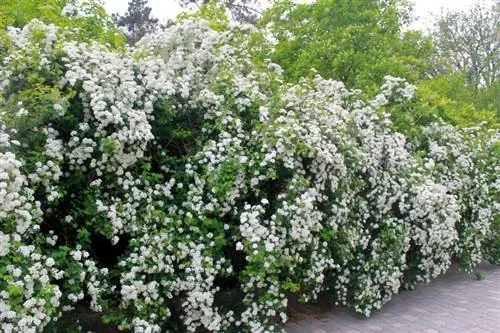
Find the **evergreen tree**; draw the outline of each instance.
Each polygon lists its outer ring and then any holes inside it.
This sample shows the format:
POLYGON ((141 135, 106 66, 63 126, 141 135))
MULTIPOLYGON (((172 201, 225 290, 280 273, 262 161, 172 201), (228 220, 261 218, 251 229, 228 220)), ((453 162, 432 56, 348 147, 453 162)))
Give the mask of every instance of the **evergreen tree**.
POLYGON ((123 15, 114 14, 113 16, 118 27, 124 27, 130 45, 134 45, 138 41, 145 35, 155 30, 158 26, 158 19, 151 16, 151 7, 147 6, 147 0, 131 0, 128 4, 128 11, 123 15))

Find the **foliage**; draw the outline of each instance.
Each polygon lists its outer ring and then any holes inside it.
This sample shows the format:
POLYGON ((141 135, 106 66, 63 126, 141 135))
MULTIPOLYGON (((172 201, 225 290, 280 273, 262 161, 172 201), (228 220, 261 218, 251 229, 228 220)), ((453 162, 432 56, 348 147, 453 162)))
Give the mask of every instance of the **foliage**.
POLYGON ((449 75, 441 74, 432 78, 432 80, 425 80, 420 82, 418 91, 424 108, 434 114, 451 124, 462 127, 471 127, 482 122, 486 123, 489 128, 498 128, 500 107, 494 94, 499 87, 498 82, 490 87, 477 90, 471 90, 467 86, 463 75, 449 75))
POLYGON ((320 0, 310 4, 295 5, 289 1, 280 1, 265 14, 261 24, 266 25, 276 40, 275 50, 268 57, 283 68, 287 77, 293 82, 302 77, 315 76, 311 68, 324 77, 343 81, 349 88, 374 89, 383 83, 384 76, 389 75, 408 78, 411 82, 423 77, 428 67, 428 58, 432 51, 429 40, 416 31, 402 32, 402 27, 406 20, 407 3, 400 1, 357 0, 353 1, 335 0, 320 0))
POLYGON ((158 19, 151 17, 151 7, 147 7, 147 0, 131 0, 128 4, 128 11, 123 15, 115 14, 114 19, 118 27, 124 27, 130 45, 135 45, 142 37, 158 28, 158 19))
POLYGON ((65 5, 66 1, 55 0, 45 1, 36 0, 29 1, 6 0, 2 2, 0 13, 1 13, 1 17, 0 21, 2 29, 8 26, 15 26, 20 27, 24 25, 34 18, 40 19, 49 23, 53 23, 60 22, 63 18, 61 14, 62 9, 65 5))

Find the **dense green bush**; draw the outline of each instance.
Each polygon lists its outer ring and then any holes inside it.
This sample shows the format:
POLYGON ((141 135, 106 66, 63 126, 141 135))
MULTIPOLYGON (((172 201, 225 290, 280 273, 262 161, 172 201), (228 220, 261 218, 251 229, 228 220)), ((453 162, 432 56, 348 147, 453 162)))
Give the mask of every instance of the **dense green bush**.
POLYGON ((215 32, 205 21, 188 21, 143 39, 135 49, 117 51, 96 43, 81 43, 78 32, 33 20, 21 29, 11 28, 1 43, 0 94, 0 322, 4 332, 38 332, 57 324, 57 319, 81 303, 103 314, 103 319, 136 332, 194 332, 200 329, 223 332, 280 332, 286 319, 287 291, 299 292, 305 302, 324 294, 367 315, 387 302, 403 286, 409 287, 445 272, 455 256, 468 268, 482 259, 481 247, 487 238, 494 210, 491 195, 495 176, 487 160, 493 140, 485 140, 480 129, 462 131, 441 123, 428 123, 414 142, 394 130, 388 114, 393 110, 412 112, 415 87, 398 78, 387 77, 376 98, 366 100, 360 92, 347 90, 342 83, 317 77, 302 80, 297 84, 284 84, 281 67, 271 63, 255 66, 238 29, 215 32))

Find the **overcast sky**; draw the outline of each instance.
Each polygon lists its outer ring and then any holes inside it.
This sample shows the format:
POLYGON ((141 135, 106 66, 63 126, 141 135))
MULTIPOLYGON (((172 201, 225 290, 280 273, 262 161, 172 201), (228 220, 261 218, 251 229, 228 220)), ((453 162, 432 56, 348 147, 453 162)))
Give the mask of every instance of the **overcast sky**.
MULTIPOLYGON (((475 3, 483 1, 492 1, 490 0, 413 0, 415 4, 415 11, 420 20, 411 26, 416 27, 425 27, 430 18, 430 13, 438 14, 443 9, 457 9, 462 10, 466 9, 475 3)), ((153 9, 152 11, 153 15, 163 21, 169 18, 174 18, 182 10, 176 0, 149 0, 149 6, 153 9)), ((128 4, 128 0, 104 0, 106 10, 110 13, 114 13, 117 12, 122 13, 126 11, 128 4)))

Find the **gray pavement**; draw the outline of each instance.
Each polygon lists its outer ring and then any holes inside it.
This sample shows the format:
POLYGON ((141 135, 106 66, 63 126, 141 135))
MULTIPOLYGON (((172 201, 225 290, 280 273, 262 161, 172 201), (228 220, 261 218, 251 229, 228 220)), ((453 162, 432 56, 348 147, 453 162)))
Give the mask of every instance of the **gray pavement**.
POLYGON ((294 305, 290 316, 290 320, 285 327, 287 333, 371 333, 375 332, 388 333, 500 333, 500 267, 487 264, 480 264, 476 270, 484 273, 484 280, 477 280, 475 274, 467 274, 452 268, 445 274, 437 278, 429 284, 421 284, 411 291, 405 291, 397 295, 380 310, 372 314, 371 318, 366 318, 349 309, 333 307, 329 305, 294 305))

